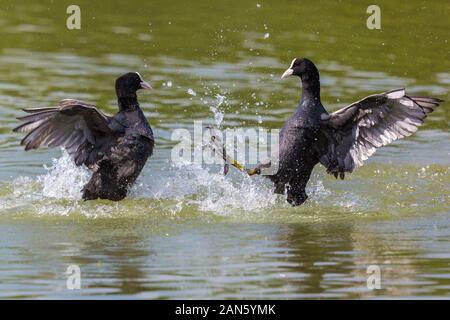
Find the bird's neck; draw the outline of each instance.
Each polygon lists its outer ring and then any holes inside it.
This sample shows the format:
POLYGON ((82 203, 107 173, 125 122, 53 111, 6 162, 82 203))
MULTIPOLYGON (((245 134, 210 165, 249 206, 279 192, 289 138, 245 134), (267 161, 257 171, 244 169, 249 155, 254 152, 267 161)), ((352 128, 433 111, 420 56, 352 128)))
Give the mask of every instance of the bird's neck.
POLYGON ((304 102, 308 101, 309 103, 307 104, 311 104, 311 102, 316 103, 320 103, 320 82, 319 75, 317 74, 311 74, 309 75, 305 75, 301 78, 302 86, 302 96, 301 101, 304 102))
POLYGON ((120 110, 123 111, 133 111, 137 109, 139 109, 139 103, 138 103, 136 94, 133 95, 123 96, 118 97, 118 105, 120 110))

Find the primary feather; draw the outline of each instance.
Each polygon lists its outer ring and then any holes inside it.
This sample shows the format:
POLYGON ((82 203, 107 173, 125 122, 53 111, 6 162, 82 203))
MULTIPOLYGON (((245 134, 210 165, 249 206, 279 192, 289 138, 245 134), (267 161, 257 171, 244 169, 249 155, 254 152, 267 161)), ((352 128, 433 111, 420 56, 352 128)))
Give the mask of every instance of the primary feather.
POLYGON ((85 165, 93 171, 92 179, 83 187, 83 200, 102 198, 114 200, 121 200, 126 196, 129 186, 135 181, 153 150, 154 143, 152 131, 138 104, 136 92, 139 88, 151 88, 137 73, 128 73, 116 79, 116 90, 120 111, 113 117, 104 114, 94 105, 79 100, 69 99, 61 100, 57 107, 51 107, 23 109, 28 114, 17 118, 24 122, 13 130, 17 132, 27 133, 20 143, 25 146, 25 150, 30 150, 42 147, 64 147, 78 166, 85 165))
POLYGON ((369 96, 342 109, 330 114, 328 118, 321 123, 321 140, 322 144, 319 156, 320 162, 326 167, 328 172, 337 175, 352 171, 363 164, 370 156, 374 154, 377 148, 384 146, 396 140, 412 135, 424 121, 428 113, 432 112, 442 101, 438 99, 429 97, 406 96, 404 88, 392 91, 369 96))

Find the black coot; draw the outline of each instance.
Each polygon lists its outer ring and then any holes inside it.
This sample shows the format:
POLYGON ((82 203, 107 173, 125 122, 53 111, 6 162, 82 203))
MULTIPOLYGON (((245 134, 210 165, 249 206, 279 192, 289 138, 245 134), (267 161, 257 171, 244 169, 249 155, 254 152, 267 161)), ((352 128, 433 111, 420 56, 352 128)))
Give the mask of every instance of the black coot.
POLYGON ((30 109, 24 109, 29 115, 17 118, 25 122, 13 130, 17 132, 29 132, 20 143, 25 146, 25 150, 36 149, 43 146, 52 147, 62 146, 67 150, 78 166, 85 165, 93 172, 91 179, 83 188, 83 199, 88 200, 100 198, 117 201, 125 198, 129 187, 133 184, 153 151, 154 143, 153 133, 137 101, 136 91, 140 89, 148 89, 152 87, 136 72, 132 72, 123 75, 116 80, 115 87, 118 100, 119 112, 112 117, 105 115, 93 105, 78 100, 68 99, 62 100, 57 107, 53 107, 30 109))
MULTIPOLYGON (((409 136, 418 130, 428 113, 432 112, 443 100, 429 97, 409 96, 405 94, 405 89, 399 89, 379 94, 372 95, 330 114, 326 111, 320 100, 320 84, 318 68, 309 60, 304 58, 293 60, 290 66, 281 77, 296 76, 301 78, 303 92, 298 107, 294 113, 287 121, 280 132, 279 159, 279 169, 277 173, 268 177, 275 183, 275 193, 287 193, 287 201, 294 206, 302 204, 307 198, 305 188, 314 167, 319 162, 326 167, 327 172, 343 179, 346 172, 351 172, 364 163, 378 148, 388 144, 395 140, 409 136)), ((261 169, 257 167, 248 173, 259 173, 261 169)))

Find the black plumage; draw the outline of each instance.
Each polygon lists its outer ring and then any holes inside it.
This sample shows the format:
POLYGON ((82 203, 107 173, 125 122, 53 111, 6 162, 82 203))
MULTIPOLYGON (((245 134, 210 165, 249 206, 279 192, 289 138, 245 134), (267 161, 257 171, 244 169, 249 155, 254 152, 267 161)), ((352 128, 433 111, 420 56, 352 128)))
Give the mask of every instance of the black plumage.
POLYGON ((88 200, 100 198, 118 201, 126 197, 129 187, 134 183, 148 159, 152 155, 154 144, 153 132, 138 103, 136 91, 140 89, 151 89, 150 85, 142 79, 139 73, 132 72, 123 75, 116 80, 115 87, 118 100, 119 112, 111 117, 104 114, 94 105, 82 101, 70 99, 62 100, 57 107, 49 107, 23 110, 30 114, 17 118, 25 122, 13 130, 17 132, 29 132, 20 143, 25 146, 25 150, 36 149, 43 146, 50 147, 63 146, 74 160, 77 166, 86 165, 93 173, 91 179, 83 188, 83 199, 88 200))
MULTIPOLYGON (((436 98, 405 95, 405 89, 399 89, 379 94, 372 95, 330 114, 325 109, 320 100, 320 84, 319 73, 315 65, 309 59, 294 59, 281 78, 293 75, 301 78, 303 93, 296 111, 287 121, 280 132, 279 157, 279 169, 277 173, 268 177, 275 183, 275 193, 287 193, 287 201, 294 206, 302 204, 307 198, 305 188, 315 164, 322 163, 329 173, 344 180, 345 173, 350 172, 360 166, 380 147, 388 144, 396 140, 413 134, 423 122, 428 113, 432 112, 442 101, 436 98)), ((262 167, 258 166, 252 173, 260 173, 262 167)))

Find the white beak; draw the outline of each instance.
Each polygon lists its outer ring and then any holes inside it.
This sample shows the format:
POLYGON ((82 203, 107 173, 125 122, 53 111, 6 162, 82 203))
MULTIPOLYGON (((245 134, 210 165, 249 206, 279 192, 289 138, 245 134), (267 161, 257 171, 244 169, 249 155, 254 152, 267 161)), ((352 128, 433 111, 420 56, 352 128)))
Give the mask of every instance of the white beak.
POLYGON ((293 69, 289 68, 282 74, 281 79, 283 79, 292 75, 293 73, 293 69))
POLYGON ((142 81, 141 83, 140 81, 141 88, 144 89, 152 89, 151 85, 147 82, 146 81, 142 81))

